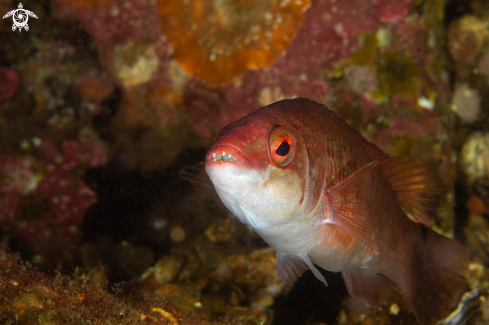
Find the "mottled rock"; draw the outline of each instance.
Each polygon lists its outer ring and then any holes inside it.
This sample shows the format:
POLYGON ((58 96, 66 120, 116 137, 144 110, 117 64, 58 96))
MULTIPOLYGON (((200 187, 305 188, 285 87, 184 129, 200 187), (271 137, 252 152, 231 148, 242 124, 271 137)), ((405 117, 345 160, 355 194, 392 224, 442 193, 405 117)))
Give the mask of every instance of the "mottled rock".
POLYGON ((241 307, 233 307, 228 310, 227 318, 237 322, 238 324, 247 325, 263 325, 267 322, 267 317, 264 313, 257 311, 251 310, 247 308, 241 307))
POLYGON ((455 87, 454 93, 453 93, 450 107, 457 115, 460 118, 464 121, 470 123, 474 122, 478 119, 480 112, 481 100, 477 90, 470 88, 469 84, 463 83, 458 83, 455 87))
POLYGON ((481 59, 479 60, 478 67, 478 72, 486 76, 487 77, 489 77, 489 51, 486 52, 486 53, 482 55, 481 59))
POLYGON ((114 0, 59 0, 59 2, 69 4, 77 8, 90 8, 104 6, 114 2, 114 0))
POLYGON ((465 65, 470 65, 474 63, 479 55, 483 45, 484 40, 486 36, 486 28, 484 22, 475 16, 470 15, 466 15, 450 24, 449 29, 448 42, 448 46, 451 57, 458 63, 465 65))
POLYGON ((154 48, 151 45, 136 41, 121 45, 115 46, 112 61, 114 75, 122 84, 125 88, 130 88, 149 81, 159 66, 159 60, 154 48))
POLYGON ((90 270, 100 266, 104 266, 106 271, 107 276, 110 281, 117 282, 126 281, 137 277, 145 271, 154 260, 153 253, 150 249, 142 246, 137 246, 125 241, 118 243, 113 243, 106 241, 102 241, 97 243, 86 243, 81 249, 83 263, 86 269, 90 270))
POLYGON ((183 263, 178 259, 172 256, 165 256, 157 261, 154 266, 151 267, 140 277, 139 282, 142 283, 151 283, 151 285, 162 285, 169 282, 174 278, 181 267, 183 263))
POLYGON ((4 67, 0 67, 0 102, 4 101, 12 97, 15 92, 17 88, 19 78, 17 72, 12 69, 4 67))
POLYGON ((163 31, 173 45, 175 58, 182 66, 185 71, 195 76, 203 82, 210 86, 215 86, 228 81, 249 69, 260 69, 271 65, 285 50, 293 38, 304 19, 304 12, 309 8, 309 0, 289 1, 260 1, 228 2, 189 1, 172 0, 157 2, 162 16, 163 31))
POLYGON ((229 241, 235 234, 236 228, 234 224, 235 221, 230 218, 225 218, 227 219, 220 220, 212 224, 205 230, 205 234, 208 239, 212 242, 220 243, 229 241))
POLYGON ((484 185, 489 187, 489 133, 475 132, 468 137, 462 147, 460 154, 460 165, 464 173, 467 177, 467 182, 469 186, 484 185))
POLYGON ((88 321, 94 324, 144 324, 159 325, 180 324, 185 325, 202 324, 198 318, 186 316, 159 298, 147 295, 130 295, 122 296, 109 293, 104 286, 106 282, 92 281, 89 275, 76 273, 72 277, 64 276, 58 273, 53 277, 37 270, 28 264, 21 262, 19 256, 7 252, 0 246, 0 290, 2 297, 2 304, 0 304, 0 324, 11 324, 19 323, 28 324, 82 324, 88 321))
POLYGON ((170 237, 174 242, 179 243, 183 242, 184 241, 186 237, 185 230, 181 227, 177 225, 170 227, 170 237))
MULTIPOLYGON (((476 214, 469 214, 468 224, 465 229, 466 244, 470 251, 472 256, 472 261, 479 264, 484 270, 484 265, 489 265, 489 223, 487 219, 480 215, 476 214)), ((474 284, 475 280, 480 281, 481 277, 476 277, 472 276, 472 284, 474 284)), ((471 265, 471 269, 476 270, 475 265, 471 265)), ((477 283, 476 287, 480 287, 480 283, 477 283)), ((487 282, 489 279, 486 279, 487 282)), ((474 274, 473 272, 470 273, 474 274)))
POLYGON ((183 312, 188 314, 195 310, 195 308, 201 308, 202 306, 201 302, 196 298, 196 292, 187 287, 182 285, 172 284, 167 283, 161 286, 155 290, 154 294, 159 297, 163 298, 165 300, 170 302, 179 308, 183 312))
POLYGON ((489 320, 487 316, 487 307, 488 309, 487 301, 489 294, 486 290, 472 290, 472 291, 465 293, 461 299, 457 309, 450 314, 446 319, 439 322, 438 325, 454 325, 465 324, 482 325, 486 324, 489 320))

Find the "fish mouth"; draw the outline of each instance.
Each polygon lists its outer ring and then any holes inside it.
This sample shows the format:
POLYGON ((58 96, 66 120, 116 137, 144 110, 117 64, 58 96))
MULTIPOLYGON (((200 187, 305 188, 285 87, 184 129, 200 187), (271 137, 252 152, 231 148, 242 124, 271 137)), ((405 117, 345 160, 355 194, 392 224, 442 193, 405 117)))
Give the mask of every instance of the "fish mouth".
POLYGON ((236 163, 244 165, 246 167, 251 168, 251 163, 247 157, 238 149, 236 147, 229 145, 214 145, 211 149, 207 155, 206 160, 206 164, 221 164, 225 163, 227 164, 232 163, 236 163))
POLYGON ((214 160, 215 161, 232 161, 239 162, 239 160, 235 158, 235 157, 228 153, 223 152, 221 153, 218 152, 213 154, 212 157, 214 160))

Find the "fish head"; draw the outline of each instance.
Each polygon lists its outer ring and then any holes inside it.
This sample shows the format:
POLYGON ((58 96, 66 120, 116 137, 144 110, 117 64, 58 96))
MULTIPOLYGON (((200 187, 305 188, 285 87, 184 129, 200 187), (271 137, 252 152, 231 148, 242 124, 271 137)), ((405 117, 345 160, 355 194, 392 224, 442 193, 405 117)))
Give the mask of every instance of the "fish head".
POLYGON ((220 131, 214 144, 206 156, 205 169, 224 205, 243 222, 257 229, 288 223, 294 218, 301 215, 310 208, 308 185, 309 175, 308 171, 309 161, 306 147, 303 140, 303 135, 299 129, 283 120, 270 118, 258 111, 226 127, 220 131))

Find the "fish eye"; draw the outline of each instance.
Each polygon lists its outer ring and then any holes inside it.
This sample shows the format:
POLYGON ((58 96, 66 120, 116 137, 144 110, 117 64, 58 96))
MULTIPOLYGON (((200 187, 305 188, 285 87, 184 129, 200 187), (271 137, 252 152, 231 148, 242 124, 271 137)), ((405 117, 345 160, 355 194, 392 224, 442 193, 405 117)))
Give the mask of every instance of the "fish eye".
POLYGON ((295 152, 295 142, 293 137, 280 127, 276 127, 272 132, 270 136, 269 147, 270 145, 270 155, 272 160, 276 165, 280 167, 284 167, 289 164, 293 157, 295 152))
POLYGON ((288 142, 286 141, 282 141, 282 143, 277 147, 275 151, 277 155, 282 156, 286 156, 290 151, 290 146, 288 142))

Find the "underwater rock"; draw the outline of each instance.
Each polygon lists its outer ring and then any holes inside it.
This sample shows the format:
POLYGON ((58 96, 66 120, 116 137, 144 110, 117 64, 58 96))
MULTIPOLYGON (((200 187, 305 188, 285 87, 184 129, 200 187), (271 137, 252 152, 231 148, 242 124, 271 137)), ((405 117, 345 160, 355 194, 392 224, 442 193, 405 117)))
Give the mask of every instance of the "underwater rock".
POLYGON ((237 306, 229 309, 226 318, 238 324, 249 325, 265 325, 267 321, 267 317, 266 314, 245 308, 237 306))
POLYGON ((271 65, 285 51, 304 19, 304 12, 309 8, 309 0, 289 1, 270 0, 266 1, 225 2, 187 1, 174 0, 166 1, 158 1, 158 6, 161 14, 163 33, 167 36, 173 47, 175 59, 180 63, 185 71, 195 76, 205 84, 212 87, 229 81, 249 69, 260 69, 271 65))
POLYGON ((467 183, 469 187, 475 187, 478 185, 489 186, 489 133, 476 132, 470 135, 469 135, 462 147, 460 153, 460 165, 467 178, 467 183))
POLYGON ((263 311, 273 304, 273 297, 283 292, 286 286, 284 282, 278 277, 276 270, 276 252, 269 248, 258 250, 254 250, 248 255, 240 255, 236 254, 225 257, 216 271, 211 274, 211 278, 219 282, 224 282, 229 281, 240 287, 250 298, 251 305, 263 311))
POLYGON ((94 116, 100 114, 102 111, 101 104, 110 94, 113 90, 114 86, 108 79, 109 79, 106 75, 100 76, 95 76, 95 73, 90 73, 85 77, 80 77, 81 80, 78 88, 80 95, 83 100, 82 107, 82 111, 83 117, 94 116))
POLYGON ((472 290, 472 291, 465 293, 461 299, 459 304, 456 310, 452 312, 450 316, 438 323, 440 325, 457 325, 464 324, 483 325, 488 323, 489 319, 487 311, 489 307, 488 301, 489 295, 488 290, 472 290))
POLYGON ((378 82, 377 77, 374 70, 372 67, 361 65, 352 64, 347 66, 344 73, 345 79, 348 84, 355 93, 360 94, 365 92, 374 91, 378 86, 378 82))
POLYGON ((172 226, 170 229, 170 237, 174 243, 179 243, 183 242, 186 238, 185 230, 181 227, 177 225, 176 226, 172 226))
POLYGON ((3 181, 0 187, 0 193, 6 194, 12 192, 22 194, 28 194, 36 189, 42 175, 37 174, 30 159, 16 159, 12 157, 0 157, 1 164, 0 165, 0 172, 3 177, 3 181))
POLYGON ((161 35, 159 18, 154 2, 146 0, 140 0, 129 2, 122 0, 112 0, 90 1, 85 2, 86 6, 78 5, 84 1, 70 0, 65 1, 60 0, 56 9, 60 17, 66 19, 76 18, 86 32, 92 36, 97 46, 101 68, 113 75, 115 80, 125 87, 133 87, 154 79, 158 83, 173 87, 173 77, 169 76, 171 56, 171 46, 165 37, 161 35))
POLYGON ((478 93, 477 89, 473 89, 466 83, 457 83, 452 97, 450 108, 456 113, 459 118, 468 123, 474 123, 478 118, 480 113, 481 99, 478 93))
POLYGON ((154 296, 144 295, 123 295, 109 293, 103 284, 98 281, 92 281, 89 275, 76 273, 72 277, 65 276, 58 273, 54 276, 49 276, 20 261, 19 256, 6 252, 4 248, 0 246, 0 291, 2 295, 2 304, 0 304, 0 323, 10 324, 18 322, 29 324, 33 322, 41 324, 80 324, 89 321, 95 323, 132 324, 150 324, 159 325, 180 324, 184 325, 197 324, 204 324, 197 317, 184 315, 174 307, 154 296))
MULTIPOLYGON (((354 300, 349 296, 343 304, 343 308, 338 317, 338 325, 357 324, 362 324, 366 325, 375 324, 379 325, 396 324, 419 324, 418 320, 409 312, 409 308, 406 303, 402 298, 397 302, 392 302, 386 303, 377 308, 368 307, 360 302, 354 300)), ((436 323, 439 325, 457 325, 466 324, 481 325, 486 324, 489 319, 487 312, 488 304, 488 294, 487 290, 473 290, 466 293, 462 296, 456 309, 448 316, 444 319, 436 323)))
POLYGON ((149 44, 145 44, 141 42, 130 42, 126 44, 118 45, 114 48, 112 62, 113 70, 117 80, 119 80, 125 88, 130 88, 149 81, 158 68, 159 64, 159 59, 153 47, 149 44))
POLYGON ((409 10, 410 1, 402 0, 404 1, 397 1, 389 3, 385 3, 380 10, 380 21, 385 22, 394 23, 405 17, 408 14, 409 10))
MULTIPOLYGON (((13 70, 9 68, 4 67, 0 67, 0 103, 11 98, 14 94, 17 88, 18 82, 18 74, 13 70)), ((1 110, 1 105, 0 108, 1 110)))
POLYGON ((137 167, 143 170, 152 170, 164 168, 171 164, 177 155, 188 146, 189 142, 193 139, 189 133, 189 126, 183 123, 182 100, 182 93, 163 85, 152 84, 147 87, 135 89, 125 92, 117 112, 111 121, 111 133, 116 140, 116 146, 118 150, 118 158, 129 171, 137 167))
POLYGON ((179 308, 183 313, 189 314, 197 308, 202 308, 202 303, 196 299, 197 292, 186 286, 176 284, 172 284, 168 283, 161 286, 155 290, 154 294, 159 297, 173 304, 179 308))
POLYGON ((479 72, 487 77, 489 77, 489 51, 488 51, 484 54, 483 54, 478 64, 478 70, 479 72))
POLYGON ((189 83, 184 90, 183 99, 184 110, 193 126, 196 132, 197 132, 205 137, 210 138, 219 129, 228 123, 230 123, 235 115, 242 115, 239 111, 232 108, 226 99, 223 91, 215 89, 208 89, 199 83, 189 82, 189 83))
MULTIPOLYGON (((74 28, 80 29, 78 21, 95 41, 84 45, 93 50, 88 76, 77 68, 86 57, 81 51, 35 35, 31 53, 40 53, 44 61, 21 60, 12 65, 22 77, 21 90, 30 96, 14 96, 8 105, 19 97, 26 97, 6 112, 21 111, 16 121, 0 117, 0 122, 29 134, 22 141, 23 154, 18 155, 18 142, 12 152, 3 136, 0 140, 0 231, 6 241, 18 232, 38 249, 46 240, 67 235, 71 244, 79 235, 78 226, 87 208, 98 198, 81 178, 88 168, 105 165, 109 155, 123 168, 142 170, 164 170, 188 147, 207 146, 220 128, 259 107, 281 99, 298 96, 309 97, 325 102, 372 140, 391 153, 416 156, 444 162, 453 158, 453 152, 448 149, 440 121, 442 109, 450 104, 450 88, 446 78, 444 39, 436 33, 443 20, 444 3, 431 1, 351 0, 282 1, 285 7, 275 6, 280 1, 207 4, 203 1, 99 0, 55 0, 53 13, 65 21, 75 19, 74 28), (108 135, 109 143, 76 139, 79 125, 99 125, 97 114, 104 111, 109 122, 95 129, 108 135), (193 8, 190 16, 159 15, 165 5, 170 11, 179 6, 180 13, 193 8), (112 100, 100 107, 117 83, 123 101, 112 100), (192 34, 207 38, 208 43, 179 46, 192 40, 192 34), (233 36, 234 52, 226 56, 224 40, 233 36), (296 8, 292 20, 280 13, 288 8, 296 8), (235 26, 220 37, 218 27, 235 26), (225 11, 239 6, 248 7, 251 11, 225 11), (52 149, 33 149, 46 141, 52 149), (246 45, 246 30, 255 35, 246 45), (238 23, 247 21, 255 23, 238 27, 238 23), (178 31, 186 25, 185 37, 178 31), (35 127, 27 119, 35 116, 35 127), (196 19, 200 4, 203 14, 196 19), (81 100, 66 102, 79 95, 81 100), (273 40, 267 49, 267 36, 273 40), (182 39, 171 39, 174 33, 182 39), (197 24, 197 34, 191 29, 197 24)), ((212 324, 263 324, 275 296, 288 290, 276 276, 275 254, 269 251, 249 253, 249 246, 264 245, 256 237, 242 235, 247 229, 234 227, 231 219, 219 219, 207 208, 194 215, 199 227, 195 230, 185 222, 171 222, 181 215, 173 210, 161 219, 169 226, 159 235, 172 249, 154 252, 166 256, 149 268, 150 250, 125 250, 121 243, 104 254, 119 261, 97 257, 97 248, 90 249, 92 272, 101 262, 112 261, 100 274, 109 273, 111 280, 136 277, 146 269, 145 277, 135 292, 147 298, 134 302, 138 307, 126 307, 133 295, 109 296, 101 286, 98 293, 70 297, 80 304, 72 308, 100 314, 91 318, 93 322, 169 324, 188 321, 150 292, 143 293, 145 286, 162 288, 160 294, 185 296, 186 287, 196 286, 183 301, 190 311, 227 315, 212 324), (202 222, 202 215, 210 215, 213 222, 202 222), (109 268, 121 268, 116 277, 109 268), (202 237, 195 242, 196 232, 202 237)), ((11 298, 20 309, 29 311, 18 318, 21 322, 69 323, 58 308, 66 294, 82 290, 65 278, 69 287, 50 303, 44 298, 53 296, 45 293, 53 279, 33 276, 25 298, 11 298), (32 288, 39 284, 39 293, 32 288)), ((358 322, 376 324, 382 320, 410 322, 402 303, 387 305, 375 315, 361 311, 355 317, 358 322)), ((465 35, 460 32, 452 39, 462 46, 471 45, 481 34, 474 24, 465 35)), ((60 34, 69 38, 73 31, 45 18, 50 27, 42 35, 60 34)), ((476 242, 484 234, 481 220, 475 220, 467 235, 476 242)), ((0 306, 0 323, 12 321, 20 314, 0 306)), ((460 47, 454 54, 474 66, 473 53, 460 47)), ((463 164, 480 166, 481 159, 473 153, 463 164)), ((481 74, 486 73, 482 46, 479 68, 481 74)), ((0 103, 2 99, 2 80, 0 76, 0 103)), ((485 246, 476 248, 481 255, 485 246)), ((208 323, 194 318, 194 323, 208 323)), ((8 298, 17 293, 9 290, 8 298)))
POLYGON ((81 256, 84 268, 88 270, 91 270, 100 266, 104 266, 104 271, 107 275, 108 280, 114 283, 118 283, 123 281, 127 281, 139 276, 153 263, 154 257, 153 251, 146 247, 132 244, 126 241, 118 243, 113 243, 106 240, 101 241, 86 243, 80 249, 81 256))
POLYGON ((172 256, 165 256, 157 261, 155 264, 145 271, 145 273, 140 277, 139 282, 143 284, 146 283, 152 286, 158 285, 162 285, 167 283, 174 279, 180 269, 183 263, 178 259, 172 256))
POLYGON ((42 178, 42 174, 35 169, 31 160, 27 159, 0 156, 0 178, 2 182, 0 186, 0 226, 3 231, 7 231, 8 229, 15 228, 15 223, 19 218, 18 211, 22 196, 33 192, 37 187, 39 182, 42 178))
MULTIPOLYGON (((472 261, 480 264, 483 269, 485 264, 485 266, 489 265, 489 221, 484 217, 478 214, 470 213, 468 219, 468 223, 464 230, 466 239, 466 244, 471 252, 472 257, 472 261)), ((489 277, 484 280, 489 282, 489 277)), ((481 287, 479 285, 475 287, 481 287)))
POLYGON ((77 8, 90 8, 104 6, 114 2, 114 0, 58 0, 59 2, 68 4, 73 6, 77 8))
POLYGON ((477 214, 481 215, 486 213, 487 212, 487 208, 484 203, 480 198, 479 196, 475 194, 471 194, 467 200, 466 203, 466 207, 470 215, 471 214, 477 214))
MULTIPOLYGON (((211 272, 215 271, 219 264, 223 259, 226 253, 233 250, 233 246, 227 247, 221 246, 208 240, 205 235, 194 235, 184 242, 175 247, 173 255, 177 258, 183 260, 183 264, 175 280, 179 282, 190 281, 196 282, 206 278, 211 272)), ((204 281, 198 286, 200 287, 204 286, 208 283, 204 281)))
POLYGON ((448 47, 451 57, 458 63, 465 65, 469 65, 473 64, 479 55, 483 45, 486 35, 486 28, 484 23, 477 17, 470 15, 466 15, 451 23, 449 27, 448 40, 448 47))
POLYGON ((13 160, 6 157, 0 157, 3 162, 2 172, 5 182, 0 188, 0 207, 5 213, 2 222, 4 227, 14 229, 25 240, 57 238, 57 237, 74 238, 78 235, 78 227, 85 211, 96 199, 94 192, 82 181, 79 171, 89 167, 97 167, 106 163, 106 147, 95 138, 89 136, 79 142, 67 140, 57 145, 48 139, 43 140, 37 139, 38 143, 39 159, 19 159, 13 160))
POLYGON ((234 221, 230 218, 225 218, 227 219, 220 220, 212 224, 206 229, 204 233, 208 239, 212 242, 217 243, 222 243, 228 241, 235 235, 236 229, 234 221))
POLYGON ((76 17, 80 22, 83 27, 95 40, 100 47, 102 59, 105 59, 107 54, 111 53, 116 45, 138 40, 154 40, 159 32, 157 26, 159 25, 154 6, 150 1, 144 0, 137 0, 130 3, 123 0, 91 0, 87 1, 79 0, 58 0, 57 11, 61 18, 76 17))

